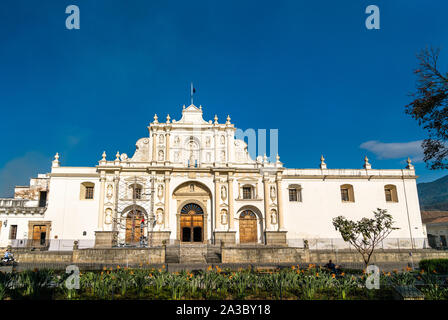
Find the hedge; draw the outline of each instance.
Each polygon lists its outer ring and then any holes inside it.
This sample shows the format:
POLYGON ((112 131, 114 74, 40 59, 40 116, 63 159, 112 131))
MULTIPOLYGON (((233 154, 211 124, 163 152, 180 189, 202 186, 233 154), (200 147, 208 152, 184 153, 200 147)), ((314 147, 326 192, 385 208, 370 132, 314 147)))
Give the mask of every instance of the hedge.
POLYGON ((448 274, 448 259, 424 259, 419 262, 419 266, 421 270, 423 270, 427 272, 435 272, 444 274, 448 274))

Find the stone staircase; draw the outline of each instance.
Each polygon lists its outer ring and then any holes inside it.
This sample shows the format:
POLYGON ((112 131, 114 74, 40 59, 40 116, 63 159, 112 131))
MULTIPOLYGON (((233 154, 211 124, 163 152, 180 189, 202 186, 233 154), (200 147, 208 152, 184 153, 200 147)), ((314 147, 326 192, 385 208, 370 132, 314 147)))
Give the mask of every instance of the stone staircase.
POLYGON ((181 246, 180 244, 179 259, 179 263, 186 264, 206 264, 207 262, 206 258, 207 256, 207 245, 201 244, 182 244, 181 246))
POLYGON ((176 246, 166 246, 166 254, 165 259, 166 263, 179 263, 180 261, 180 248, 177 244, 176 246))
POLYGON ((165 258, 167 263, 184 264, 216 264, 221 263, 221 250, 220 246, 212 246, 204 244, 182 244, 180 245, 172 245, 166 247, 166 254, 165 258))
POLYGON ((221 257, 221 248, 218 244, 218 246, 208 246, 207 248, 207 252, 206 259, 207 263, 211 264, 211 263, 215 264, 220 263, 222 262, 221 257))

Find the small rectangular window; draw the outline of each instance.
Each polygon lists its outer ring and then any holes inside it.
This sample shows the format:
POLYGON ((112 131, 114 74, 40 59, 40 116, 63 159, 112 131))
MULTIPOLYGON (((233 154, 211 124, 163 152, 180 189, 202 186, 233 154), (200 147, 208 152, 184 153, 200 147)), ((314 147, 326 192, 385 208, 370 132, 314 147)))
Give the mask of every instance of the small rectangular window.
POLYGON ((94 187, 90 186, 87 186, 85 190, 85 199, 93 199, 94 191, 94 187))
POLYGON ((349 190, 345 188, 341 188, 341 197, 342 201, 349 201, 349 190))
POLYGON ((15 240, 17 237, 17 225, 11 225, 10 228, 10 232, 9 239, 11 240, 15 240))
POLYGON ((142 189, 138 187, 136 188, 134 188, 134 192, 133 197, 135 199, 141 199, 142 189))
POLYGON ((298 201, 297 189, 289 189, 289 201, 298 201))
POLYGON ((252 191, 250 187, 243 187, 243 199, 252 199, 252 194, 251 190, 252 191))
POLYGON ((387 202, 391 202, 393 201, 392 196, 392 190, 390 189, 385 189, 385 194, 386 200, 387 202))
POLYGON ((39 202, 39 207, 44 207, 46 206, 47 196, 47 191, 40 191, 39 202))

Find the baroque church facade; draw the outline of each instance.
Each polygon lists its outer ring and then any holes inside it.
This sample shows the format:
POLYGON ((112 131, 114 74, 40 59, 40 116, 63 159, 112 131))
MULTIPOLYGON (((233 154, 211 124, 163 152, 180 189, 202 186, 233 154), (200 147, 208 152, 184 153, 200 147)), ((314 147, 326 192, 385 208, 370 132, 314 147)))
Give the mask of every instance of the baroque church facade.
POLYGON ((100 239, 110 239, 114 245, 159 245, 163 243, 189 243, 270 244, 293 245, 304 239, 341 238, 332 224, 332 218, 342 215, 355 220, 371 216, 377 208, 387 209, 392 215, 398 228, 389 237, 415 240, 425 238, 421 220, 414 168, 409 159, 406 168, 390 170, 372 169, 367 157, 361 169, 328 169, 323 157, 316 169, 289 169, 283 166, 278 155, 274 162, 269 162, 266 156, 251 159, 244 141, 235 138, 235 127, 229 116, 223 124, 217 119, 204 121, 202 108, 191 105, 183 108, 181 120, 171 120, 168 115, 162 123, 156 115, 148 127, 149 135, 138 140, 132 157, 118 153, 109 161, 105 152, 95 167, 60 167, 59 154, 55 156, 50 173, 38 175, 27 187, 16 187, 14 199, 0 199, 0 247, 31 242, 37 245, 45 245, 52 239, 91 242, 100 239))

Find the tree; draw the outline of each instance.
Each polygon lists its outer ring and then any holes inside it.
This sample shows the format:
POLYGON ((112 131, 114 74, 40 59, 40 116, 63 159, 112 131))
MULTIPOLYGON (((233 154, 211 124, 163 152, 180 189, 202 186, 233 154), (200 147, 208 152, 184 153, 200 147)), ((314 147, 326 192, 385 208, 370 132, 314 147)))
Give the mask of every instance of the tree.
POLYGON ((448 72, 444 75, 438 68, 438 61, 440 50, 431 48, 422 50, 417 56, 419 62, 419 66, 414 72, 417 76, 417 85, 416 92, 411 95, 416 99, 406 106, 406 113, 416 120, 428 133, 429 137, 423 141, 422 146, 424 153, 424 161, 429 169, 444 169, 448 168, 448 146, 446 142, 448 138, 448 72))
POLYGON ((339 231, 344 241, 348 242, 355 247, 355 249, 361 254, 367 268, 371 257, 376 247, 382 241, 394 230, 400 229, 392 226, 394 222, 391 214, 388 214, 386 210, 378 208, 374 213, 374 219, 364 218, 357 222, 347 219, 343 216, 339 216, 333 219, 333 224, 336 230, 339 231))

